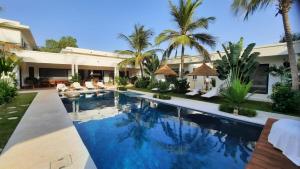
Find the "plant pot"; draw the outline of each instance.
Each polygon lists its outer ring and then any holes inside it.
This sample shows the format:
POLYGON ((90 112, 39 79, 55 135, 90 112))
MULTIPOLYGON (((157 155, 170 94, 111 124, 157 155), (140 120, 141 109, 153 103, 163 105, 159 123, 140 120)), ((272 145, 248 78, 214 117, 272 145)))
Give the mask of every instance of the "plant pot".
POLYGON ((233 113, 234 115, 238 115, 239 113, 239 112, 238 108, 234 108, 233 113))

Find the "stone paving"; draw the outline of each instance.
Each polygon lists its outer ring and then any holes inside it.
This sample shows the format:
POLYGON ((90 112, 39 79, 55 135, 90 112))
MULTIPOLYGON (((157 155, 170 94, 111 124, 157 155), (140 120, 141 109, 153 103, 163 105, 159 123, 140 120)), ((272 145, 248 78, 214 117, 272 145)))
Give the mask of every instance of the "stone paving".
MULTIPOLYGON (((66 110, 59 97, 56 90, 40 90, 37 95, 27 110, 2 152, 0 159, 0 169, 52 169, 56 168, 87 169, 94 169, 96 167, 71 120, 66 111, 66 110)), ((10 108, 6 111, 12 112, 14 108, 10 108)), ((14 117, 10 117, 12 121, 14 117)))

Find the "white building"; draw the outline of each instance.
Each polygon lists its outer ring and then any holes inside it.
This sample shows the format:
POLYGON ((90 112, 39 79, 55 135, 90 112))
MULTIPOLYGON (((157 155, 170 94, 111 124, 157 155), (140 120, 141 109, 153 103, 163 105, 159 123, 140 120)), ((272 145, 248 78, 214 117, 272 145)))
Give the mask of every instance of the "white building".
MULTIPOLYGON (((118 70, 118 63, 131 56, 125 55, 120 55, 115 53, 68 47, 59 53, 54 53, 35 51, 37 46, 30 30, 29 26, 23 25, 19 22, 4 19, 0 19, 0 42, 11 43, 19 46, 21 49, 13 51, 23 59, 23 63, 16 72, 20 87, 29 87, 25 79, 29 77, 35 77, 43 84, 54 86, 58 82, 67 82, 72 75, 79 73, 83 80, 88 80, 93 76, 106 83, 112 82, 115 76, 134 76, 138 71, 134 68, 129 68, 125 70, 127 72, 118 70)), ((260 52, 260 56, 258 57, 258 61, 260 64, 253 78, 253 89, 256 94, 252 96, 252 99, 265 101, 270 99, 266 97, 271 94, 273 84, 280 80, 276 77, 272 76, 266 72, 267 68, 272 65, 282 65, 283 62, 288 60, 288 56, 286 43, 276 43, 278 44, 273 44, 255 47, 253 52, 260 52)), ((184 71, 191 73, 193 69, 199 67, 202 63, 204 57, 198 56, 185 57, 184 71)), ((197 77, 187 76, 191 88, 200 88, 203 83, 203 78, 197 77)), ((178 73, 180 62, 180 58, 175 58, 168 60, 168 65, 178 73)), ((295 41, 294 46, 295 52, 300 56, 300 41, 295 41)), ((220 59, 219 58, 218 52, 210 53, 212 60, 220 59)), ((218 86, 223 82, 216 77, 215 78, 218 86)))
MULTIPOLYGON (((252 99, 264 101, 269 101, 268 97, 272 92, 272 85, 279 81, 279 78, 271 75, 267 72, 269 66, 276 65, 282 65, 284 61, 288 61, 288 55, 286 43, 277 43, 275 44, 266 45, 260 46, 256 46, 252 52, 261 52, 258 58, 259 66, 254 75, 252 80, 253 82, 253 90, 256 93, 250 98, 252 99)), ((185 64, 184 69, 186 73, 191 73, 194 68, 201 66, 204 57, 198 56, 190 56, 185 58, 185 64)), ((199 77, 187 76, 188 80, 190 84, 191 88, 202 88, 204 83, 203 82, 203 78, 199 77)), ((180 58, 175 58, 168 60, 168 65, 178 72, 180 64, 180 58)), ((300 54, 300 41, 294 41, 294 48, 299 58, 300 54)), ((210 54, 212 61, 215 60, 220 59, 219 55, 216 51, 210 54)), ((216 77, 211 77, 216 79, 217 86, 223 82, 216 77)), ((224 54, 224 52, 221 52, 222 57, 224 54)))
POLYGON ((126 69, 126 72, 118 70, 118 63, 131 56, 118 54, 110 52, 97 51, 93 50, 68 47, 64 49, 59 53, 54 53, 35 51, 37 47, 29 27, 18 22, 4 19, 0 19, 0 42, 10 43, 19 46, 20 48, 13 51, 17 56, 22 57, 22 63, 17 71, 17 77, 20 87, 29 87, 30 84, 27 84, 26 77, 35 78, 40 80, 40 86, 53 86, 57 83, 62 82, 68 82, 71 76, 78 72, 82 79, 83 80, 89 80, 92 78, 90 77, 97 78, 105 83, 113 82, 114 76, 131 76, 136 70, 131 68, 126 69))

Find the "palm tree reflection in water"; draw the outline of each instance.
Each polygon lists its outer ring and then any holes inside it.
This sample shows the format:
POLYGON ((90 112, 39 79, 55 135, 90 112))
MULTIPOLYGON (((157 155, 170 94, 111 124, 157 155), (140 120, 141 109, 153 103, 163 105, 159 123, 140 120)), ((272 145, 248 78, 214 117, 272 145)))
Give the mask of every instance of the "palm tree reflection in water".
POLYGON ((200 115, 191 115, 177 108, 177 114, 174 109, 170 110, 165 110, 168 108, 155 108, 151 107, 149 102, 144 100, 139 100, 139 103, 131 104, 130 110, 121 120, 116 123, 116 127, 127 127, 126 132, 119 135, 118 140, 120 143, 130 138, 134 140, 134 149, 140 149, 146 141, 167 152, 173 157, 172 160, 171 168, 177 168, 177 169, 189 167, 190 168, 204 168, 209 166, 212 159, 208 160, 208 156, 212 157, 218 154, 230 158, 237 163, 242 161, 246 163, 254 148, 257 133, 247 133, 241 134, 242 130, 241 127, 236 126, 237 124, 213 117, 208 117, 200 115), (151 137, 150 130, 157 132, 157 137, 151 137), (192 118, 185 118, 189 116, 201 116, 202 119, 192 118))

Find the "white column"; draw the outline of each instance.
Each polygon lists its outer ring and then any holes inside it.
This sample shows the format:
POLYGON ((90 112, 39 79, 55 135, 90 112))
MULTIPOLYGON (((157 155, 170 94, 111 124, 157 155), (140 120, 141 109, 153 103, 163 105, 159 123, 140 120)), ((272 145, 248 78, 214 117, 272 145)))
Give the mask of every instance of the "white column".
POLYGON ((179 76, 184 72, 180 72, 182 71, 181 64, 179 64, 179 76))
POLYGON ((78 66, 79 65, 75 64, 75 73, 78 74, 78 66))
POLYGON ((119 70, 118 66, 115 66, 114 69, 114 77, 118 77, 119 75, 119 70))
POLYGON ((17 88, 20 89, 21 85, 20 72, 20 66, 16 66, 13 71, 15 73, 17 84, 17 88))
POLYGON ((71 72, 73 77, 75 74, 75 69, 74 71, 75 68, 73 63, 71 66, 71 72))

